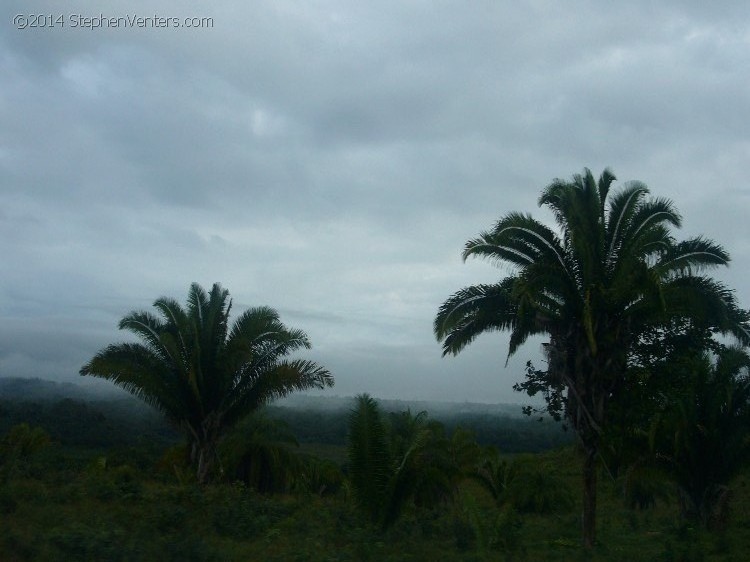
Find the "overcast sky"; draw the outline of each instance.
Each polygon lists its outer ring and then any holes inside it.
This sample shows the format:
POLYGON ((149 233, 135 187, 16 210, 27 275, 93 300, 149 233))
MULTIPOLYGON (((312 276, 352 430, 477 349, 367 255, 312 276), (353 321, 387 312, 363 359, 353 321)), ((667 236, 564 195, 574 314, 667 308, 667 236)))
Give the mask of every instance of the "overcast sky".
POLYGON ((183 302, 193 280, 208 288, 217 280, 232 293, 235 313, 248 306, 268 305, 278 309, 285 324, 306 330, 314 346, 309 355, 330 369, 337 379, 332 394, 349 395, 366 391, 381 397, 493 402, 523 400, 510 387, 522 378, 525 360, 538 357, 539 341, 531 342, 505 367, 507 336, 484 335, 458 357, 443 358, 431 326, 439 304, 462 286, 496 280, 508 272, 483 262, 461 262, 463 244, 509 211, 528 211, 544 221, 551 218, 536 205, 540 190, 556 177, 567 178, 589 166, 597 176, 609 165, 621 182, 636 179, 647 183, 654 195, 672 198, 685 218, 680 237, 703 234, 723 244, 734 258, 730 268, 716 275, 735 289, 743 307, 750 307, 750 187, 750 9, 746 1, 714 3, 635 0, 616 6, 594 1, 414 1, 122 2, 118 3, 4 1, 0 31, 0 376, 33 376, 79 382, 78 368, 103 346, 127 338, 115 325, 131 309, 147 309, 158 296, 172 296, 183 302), (213 22, 197 28, 183 28, 185 18, 212 18, 213 22))

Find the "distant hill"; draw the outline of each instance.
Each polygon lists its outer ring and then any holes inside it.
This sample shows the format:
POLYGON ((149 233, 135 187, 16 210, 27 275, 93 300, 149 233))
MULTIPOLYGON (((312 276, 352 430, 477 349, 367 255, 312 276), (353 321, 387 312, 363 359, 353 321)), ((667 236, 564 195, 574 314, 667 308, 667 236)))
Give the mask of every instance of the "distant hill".
POLYGON ((18 377, 0 376, 0 399, 37 400, 61 399, 66 398, 85 400, 116 400, 124 398, 132 399, 131 395, 120 388, 101 380, 84 380, 80 383, 54 381, 50 379, 18 377))
MULTIPOLYGON (((37 378, 0 377, 0 399, 21 400, 57 400, 67 398, 87 401, 136 400, 113 385, 111 392, 69 382, 59 382, 37 378)), ((503 403, 494 404, 461 402, 383 399, 375 397, 384 411, 400 412, 409 409, 415 413, 424 410, 433 415, 448 413, 452 414, 461 413, 503 415, 522 417, 521 404, 503 403)), ((353 406, 355 397, 309 395, 298 393, 274 402, 274 405, 298 409, 319 410, 350 410, 353 406)))
POLYGON ((63 383, 36 378, 1 377, 0 380, 0 399, 21 400, 57 400, 65 398, 90 398, 94 395, 81 386, 70 382, 63 383))
POLYGON ((64 445, 94 447, 127 446, 147 441, 156 444, 166 444, 175 442, 179 435, 170 427, 159 413, 141 401, 125 393, 108 393, 72 383, 63 383, 35 378, 6 378, 0 378, 0 436, 13 426, 22 423, 44 428, 54 440, 64 445))

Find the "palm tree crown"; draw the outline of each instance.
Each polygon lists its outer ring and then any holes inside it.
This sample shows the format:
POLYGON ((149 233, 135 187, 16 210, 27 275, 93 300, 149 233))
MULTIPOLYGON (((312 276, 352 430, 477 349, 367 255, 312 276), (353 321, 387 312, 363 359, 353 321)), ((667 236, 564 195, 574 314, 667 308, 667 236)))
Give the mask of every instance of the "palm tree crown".
POLYGON ((199 481, 208 479, 216 453, 216 446, 224 433, 249 413, 268 402, 297 390, 333 386, 333 378, 329 372, 312 361, 284 359, 292 351, 311 347, 304 331, 285 327, 275 310, 267 307, 249 308, 229 326, 230 299, 228 291, 215 283, 209 293, 195 283, 190 286, 186 308, 171 298, 160 298, 153 303, 158 314, 140 311, 131 312, 120 321, 119 328, 130 331, 140 338, 141 343, 124 343, 110 345, 95 355, 80 371, 81 375, 91 375, 110 380, 158 409, 186 434, 191 445, 191 460, 197 464, 199 481))
POLYGON ((569 332, 572 321, 594 356, 611 339, 625 340, 635 334, 639 326, 653 323, 665 314, 694 317, 697 305, 701 313, 710 314, 719 327, 744 339, 748 338, 747 328, 732 321, 736 307, 733 294, 722 285, 698 273, 712 267, 729 264, 729 256, 721 246, 701 237, 677 243, 670 233, 670 227, 680 227, 681 219, 671 201, 664 199, 647 200, 648 188, 640 182, 632 182, 606 202, 614 175, 606 169, 597 183, 589 170, 569 183, 557 179, 543 191, 538 203, 550 208, 560 229, 560 234, 527 214, 511 213, 500 219, 492 230, 468 241, 462 258, 477 257, 513 266, 515 272, 497 284, 471 286, 457 292, 441 306, 435 321, 435 335, 442 341, 444 354, 456 354, 483 332, 508 329, 511 333, 509 356, 531 335, 569 332), (615 333, 607 327, 617 323, 629 323, 629 329, 615 333))

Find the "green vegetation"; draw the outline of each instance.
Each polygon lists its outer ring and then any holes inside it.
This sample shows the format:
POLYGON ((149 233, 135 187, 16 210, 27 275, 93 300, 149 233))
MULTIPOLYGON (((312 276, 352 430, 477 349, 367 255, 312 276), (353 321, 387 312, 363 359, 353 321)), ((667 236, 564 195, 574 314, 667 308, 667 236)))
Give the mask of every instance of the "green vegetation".
POLYGON ((280 322, 276 311, 266 307, 252 308, 241 314, 229 329, 230 302, 228 292, 215 283, 208 295, 198 284, 191 284, 186 309, 170 298, 159 298, 153 305, 160 317, 147 312, 132 312, 121 320, 119 327, 130 331, 143 340, 142 344, 123 343, 107 347, 81 368, 81 374, 97 376, 111 381, 160 410, 188 439, 190 460, 201 483, 209 481, 217 456, 217 447, 224 434, 250 413, 272 400, 296 390, 333 386, 333 379, 329 372, 308 360, 284 360, 285 356, 298 349, 311 347, 306 334, 300 330, 288 329, 280 322))
POLYGON ((159 315, 133 311, 119 325, 137 335, 143 343, 111 345, 97 354, 80 372, 110 380, 146 403, 89 396, 37 382, 0 380, 0 559, 12 561, 71 560, 468 560, 648 560, 671 561, 745 560, 750 541, 750 354, 750 313, 739 308, 731 291, 701 272, 729 262, 723 248, 701 237, 677 243, 669 231, 681 221, 670 200, 647 200, 648 189, 636 182, 609 197, 614 176, 606 170, 597 183, 588 170, 570 182, 554 181, 539 201, 552 210, 560 230, 556 233, 530 216, 511 212, 494 229, 467 243, 464 254, 512 264, 516 271, 498 283, 464 288, 441 305, 434 326, 445 353, 458 353, 485 331, 510 330, 510 356, 533 334, 547 334, 545 370, 528 363, 525 378, 515 389, 546 398, 541 423, 464 404, 461 410, 413 410, 362 395, 328 409, 267 404, 296 390, 333 385, 331 374, 311 361, 284 359, 291 352, 311 345, 303 331, 285 328, 272 308, 250 308, 229 327, 229 294, 216 283, 209 294, 193 283, 186 308, 165 297, 153 303, 159 315), (560 428, 564 424, 575 429, 575 444, 560 428), (732 335, 740 346, 729 346, 718 334, 732 335), (583 482, 583 495, 572 493, 583 482))
POLYGON ((698 273, 730 262, 728 254, 720 245, 701 237, 675 242, 669 227, 679 227, 682 220, 669 199, 645 199, 649 192, 645 185, 634 181, 610 196, 614 175, 606 169, 597 182, 589 170, 570 181, 556 180, 543 191, 538 203, 550 209, 560 231, 556 232, 527 214, 511 213, 500 219, 493 229, 467 242, 462 257, 477 257, 512 266, 516 271, 496 284, 466 287, 450 297, 440 308, 434 323, 435 334, 443 343, 443 354, 457 354, 485 331, 510 330, 510 356, 533 334, 549 335, 547 371, 529 370, 529 379, 518 387, 532 394, 544 392, 551 413, 564 416, 577 433, 584 454, 583 475, 583 541, 589 548, 595 544, 597 464, 606 430, 611 399, 627 381, 629 356, 642 334, 676 320, 706 323, 749 344, 748 316, 736 306, 733 294, 721 284, 698 273))
MULTIPOLYGON (((170 452, 137 446, 125 450, 64 446, 44 438, 44 433, 27 426, 2 435, 2 471, 7 467, 8 451, 13 447, 13 468, 0 483, 0 559, 12 562, 70 560, 134 561, 181 560, 272 560, 345 561, 390 560, 487 561, 586 560, 611 562, 637 560, 743 560, 750 545, 750 473, 743 471, 729 482, 734 495, 723 529, 710 532, 681 518, 678 486, 665 484, 666 497, 647 510, 628 509, 619 481, 604 477, 597 482, 601 513, 597 545, 586 553, 576 535, 582 504, 572 491, 580 484, 581 456, 571 446, 539 453, 508 456, 487 449, 469 445, 469 455, 460 455, 466 435, 436 444, 459 459, 476 458, 475 471, 496 467, 495 486, 502 493, 494 495, 478 478, 460 478, 449 500, 430 504, 412 500, 403 503, 399 517, 385 530, 357 509, 349 484, 322 494, 318 485, 301 477, 283 491, 264 494, 233 477, 207 485, 198 485, 191 471, 183 481, 166 463, 170 452)), ((402 423, 426 429, 430 419, 409 413, 381 414, 384 425, 402 423)), ((288 436, 277 426, 265 442, 285 443, 288 436)), ((250 424, 239 433, 264 433, 250 424)), ((219 450, 230 444, 231 433, 219 450)), ((342 467, 332 467, 340 476, 342 467)), ((289 442, 291 453, 298 450, 289 442)))

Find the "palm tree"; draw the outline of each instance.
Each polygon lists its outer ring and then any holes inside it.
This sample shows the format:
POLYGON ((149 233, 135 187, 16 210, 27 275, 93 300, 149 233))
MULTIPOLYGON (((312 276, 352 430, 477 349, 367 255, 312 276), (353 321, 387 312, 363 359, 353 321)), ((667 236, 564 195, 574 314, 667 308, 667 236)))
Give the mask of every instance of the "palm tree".
POLYGON ((670 227, 680 227, 681 219, 671 201, 661 198, 647 200, 648 188, 640 182, 631 182, 610 197, 610 188, 616 177, 606 169, 597 182, 587 169, 571 181, 555 180, 543 191, 538 203, 551 209, 558 227, 558 232, 526 214, 510 213, 499 220, 493 229, 466 243, 462 258, 477 257, 512 266, 513 272, 498 283, 471 286, 454 293, 439 309, 434 325, 436 337, 443 342, 443 354, 457 354, 483 332, 510 330, 509 358, 531 335, 547 335, 548 375, 543 384, 563 390, 565 412, 584 449, 583 484, 583 543, 590 548, 595 541, 596 461, 610 398, 625 380, 629 349, 642 330, 675 317, 705 316, 721 331, 730 332, 748 342, 748 324, 737 321, 739 316, 733 293, 719 283, 701 274, 705 269, 728 264, 729 256, 720 245, 701 237, 677 243, 670 234, 670 227))
POLYGON ((140 311, 131 312, 120 321, 119 327, 135 334, 143 342, 114 344, 103 349, 81 368, 80 374, 96 376, 112 381, 159 410, 186 435, 190 448, 190 459, 196 469, 199 482, 205 483, 210 476, 217 457, 217 446, 226 431, 234 426, 249 413, 272 400, 286 395, 293 391, 333 386, 333 378, 327 370, 308 360, 288 360, 283 357, 296 350, 311 347, 304 331, 285 327, 275 310, 267 307, 249 308, 229 326, 231 303, 228 291, 216 283, 208 294, 195 282, 190 288, 185 309, 172 298, 160 298, 153 303, 158 315, 140 311))

